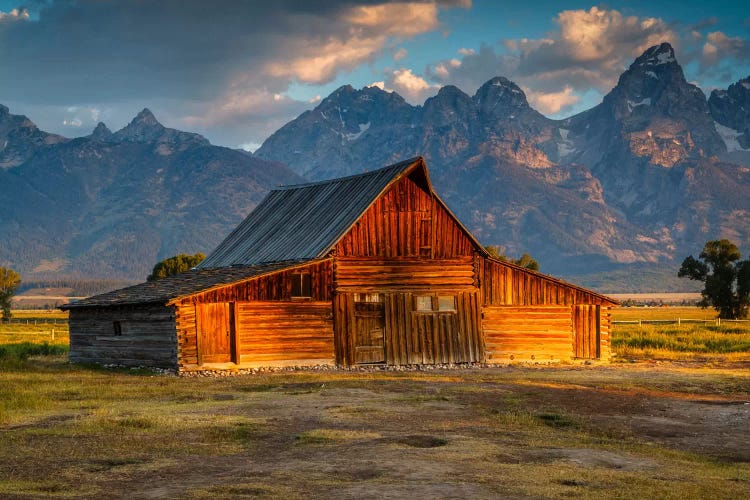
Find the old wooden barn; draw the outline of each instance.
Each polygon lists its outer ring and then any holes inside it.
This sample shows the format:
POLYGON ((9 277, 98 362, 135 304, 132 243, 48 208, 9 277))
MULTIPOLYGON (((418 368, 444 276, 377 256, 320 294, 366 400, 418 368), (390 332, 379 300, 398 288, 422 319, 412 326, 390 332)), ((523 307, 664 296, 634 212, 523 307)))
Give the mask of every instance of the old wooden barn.
POLYGON ((249 215, 194 271, 114 291, 63 306, 70 311, 70 357, 72 361, 171 368, 181 371, 331 364, 348 367, 369 364, 401 365, 486 362, 490 363, 567 361, 577 359, 610 359, 610 307, 617 304, 610 298, 539 273, 491 258, 433 190, 424 160, 416 158, 375 171, 349 177, 275 189, 249 215))

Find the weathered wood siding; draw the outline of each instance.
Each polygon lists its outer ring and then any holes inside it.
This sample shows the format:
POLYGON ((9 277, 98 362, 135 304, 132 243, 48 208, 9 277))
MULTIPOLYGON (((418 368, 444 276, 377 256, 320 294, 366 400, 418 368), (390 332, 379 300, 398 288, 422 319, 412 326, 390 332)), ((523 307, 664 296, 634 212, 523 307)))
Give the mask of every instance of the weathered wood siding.
POLYGON ((482 322, 487 346, 487 361, 491 363, 503 363, 513 361, 563 361, 575 358, 594 359, 609 359, 609 302, 595 294, 551 278, 488 259, 482 259, 480 278, 484 306, 482 322))
POLYGON ((382 362, 391 365, 452 363, 482 361, 484 354, 480 323, 479 273, 475 265, 475 250, 473 241, 438 200, 431 194, 427 180, 419 170, 397 183, 375 202, 335 247, 334 282, 334 330, 336 334, 336 358, 338 363, 349 366, 359 363, 382 362), (417 296, 435 296, 439 295, 455 297, 456 311, 416 311, 415 301, 417 296), (382 299, 382 305, 355 303, 356 293, 378 293, 382 299))
MULTIPOLYGON (((330 312, 332 300, 332 260, 327 260, 306 266, 302 266, 253 279, 250 279, 186 297, 180 300, 176 309, 177 342, 179 355, 179 365, 182 370, 196 369, 203 360, 199 358, 196 306, 210 303, 238 304, 252 302, 277 304, 279 311, 284 310, 284 303, 297 304, 327 302, 330 312), (301 272, 309 273, 311 278, 311 296, 309 300, 291 298, 293 276, 301 272)), ((233 361, 242 361, 241 347, 236 340, 237 336, 241 336, 240 323, 234 323, 235 334, 233 338, 235 341, 233 361)), ((283 342, 279 342, 279 349, 284 349, 283 342)), ((238 314, 236 311, 232 316, 235 320, 238 314)), ((246 355, 245 361, 249 362, 246 355)))
POLYGON ((423 259, 382 259, 342 258, 336 259, 334 281, 334 287, 338 292, 369 291, 442 290, 475 289, 476 279, 472 256, 435 260, 423 259))
POLYGON ((604 303, 602 298, 585 290, 536 273, 487 259, 483 259, 484 264, 480 266, 481 272, 480 279, 482 288, 484 305, 562 305, 585 304, 600 304, 604 303))
POLYGON ((573 358, 572 330, 571 306, 486 306, 483 310, 483 318, 482 323, 485 337, 488 363, 531 362, 567 361, 573 358))
MULTIPOLYGON (((477 362, 484 360, 484 343, 481 332, 479 295, 477 291, 442 290, 439 295, 455 297, 455 311, 417 311, 416 297, 429 295, 434 292, 397 292, 383 293, 384 311, 384 362, 389 365, 401 365, 477 362)), ((356 352, 357 327, 354 293, 338 293, 335 298, 334 311, 336 338, 336 358, 340 364, 350 366, 357 363, 356 352)))
POLYGON ((573 307, 573 339, 574 357, 582 359, 610 359, 610 317, 609 308, 593 305, 580 304, 573 307))
POLYGON ((407 177, 397 183, 374 203, 351 228, 335 247, 335 253, 339 256, 380 257, 388 258, 405 257, 448 258, 473 255, 474 249, 472 241, 443 207, 426 189, 419 179, 407 177))
POLYGON ((291 300, 292 284, 292 276, 303 271, 310 274, 312 291, 311 299, 319 301, 328 301, 332 300, 331 280, 332 276, 332 260, 326 260, 305 266, 300 266, 293 269, 278 272, 257 278, 249 279, 236 283, 186 297, 180 302, 185 303, 245 302, 250 301, 284 301, 291 300))
POLYGON ((70 310, 69 322, 70 336, 70 360, 74 362, 84 362, 130 366, 144 366, 175 369, 177 365, 177 344, 174 308, 156 305, 143 305, 136 307, 123 307, 75 308, 70 310), (119 323, 119 328, 115 328, 115 322, 119 323))
POLYGON ((284 302, 249 302, 237 303, 236 325, 238 338, 240 365, 245 366, 293 365, 297 366, 321 364, 331 364, 335 362, 332 310, 332 302, 295 301, 290 303, 284 302))
POLYGON ((610 361, 612 356, 611 351, 611 307, 601 306, 600 313, 600 360, 610 361))

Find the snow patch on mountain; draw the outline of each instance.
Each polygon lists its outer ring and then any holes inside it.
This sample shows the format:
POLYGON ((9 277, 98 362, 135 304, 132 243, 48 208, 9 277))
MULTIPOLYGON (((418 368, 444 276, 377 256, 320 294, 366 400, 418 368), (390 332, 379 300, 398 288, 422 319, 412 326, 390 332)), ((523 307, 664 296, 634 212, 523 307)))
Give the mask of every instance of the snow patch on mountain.
POLYGON ((714 122, 717 131, 721 137, 725 144, 728 152, 741 151, 749 151, 750 149, 746 149, 742 147, 737 139, 742 133, 737 131, 733 129, 720 124, 718 122, 714 122))
POLYGON ((570 132, 568 129, 560 128, 559 131, 562 141, 557 144, 558 156, 562 159, 570 154, 575 151, 572 141, 568 139, 569 133, 570 132))
POLYGON ((368 123, 360 124, 358 125, 359 129, 359 132, 355 133, 351 133, 345 134, 345 137, 347 141, 352 141, 356 140, 365 132, 370 128, 371 122, 366 122, 368 123))
POLYGON ((651 104, 651 98, 645 98, 640 101, 636 102, 629 100, 628 99, 627 104, 629 112, 633 112, 632 111, 635 107, 642 106, 650 106, 651 104))

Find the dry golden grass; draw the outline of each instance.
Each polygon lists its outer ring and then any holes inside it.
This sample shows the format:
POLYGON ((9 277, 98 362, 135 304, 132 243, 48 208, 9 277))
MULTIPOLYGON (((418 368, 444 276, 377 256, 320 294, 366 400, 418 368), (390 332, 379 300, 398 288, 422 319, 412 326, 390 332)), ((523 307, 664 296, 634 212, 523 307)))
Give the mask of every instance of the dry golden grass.
POLYGON ((615 495, 621 498, 744 498, 750 496, 750 449, 742 445, 750 440, 750 423, 741 403, 750 388, 748 369, 639 365, 601 366, 519 367, 427 372, 296 372, 222 378, 181 378, 128 370, 114 371, 68 365, 63 356, 40 356, 0 368, 0 497, 217 498, 265 497, 270 498, 435 498, 562 497, 598 498, 615 495))
POLYGON ((705 309, 692 306, 677 306, 673 307, 619 307, 612 310, 612 321, 633 321, 641 319, 646 320, 673 320, 678 318, 685 319, 697 319, 712 320, 716 318, 718 314, 714 310, 709 308, 705 309))
POLYGON ((13 309, 12 314, 14 319, 40 318, 57 319, 68 319, 68 312, 57 309, 46 310, 36 309, 13 309))
POLYGON ((722 321, 720 325, 715 322, 716 313, 712 310, 689 307, 661 307, 657 308, 620 308, 613 311, 613 321, 662 320, 672 321, 680 319, 681 323, 647 324, 612 324, 612 348, 618 360, 639 360, 648 359, 671 360, 730 361, 734 362, 750 360, 750 322, 734 322, 722 321), (708 322, 683 322, 687 319, 704 319, 708 322))

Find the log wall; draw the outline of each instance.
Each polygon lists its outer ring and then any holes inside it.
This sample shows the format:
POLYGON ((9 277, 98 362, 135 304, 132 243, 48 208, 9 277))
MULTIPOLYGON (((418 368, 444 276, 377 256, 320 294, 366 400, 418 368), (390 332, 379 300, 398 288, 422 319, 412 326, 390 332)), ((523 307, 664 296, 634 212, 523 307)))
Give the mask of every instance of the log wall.
POLYGON ((488 363, 569 361, 573 358, 573 326, 570 306, 486 306, 483 310, 482 326, 484 331, 488 363))
POLYGON ((536 273, 487 259, 483 259, 480 278, 484 305, 562 305, 585 304, 609 304, 603 298, 585 290, 536 273))
POLYGON ((340 258, 336 259, 334 274, 334 287, 337 292, 366 291, 394 291, 475 289, 477 278, 474 268, 473 257, 467 256, 450 259, 433 260, 423 259, 382 259, 340 258))
POLYGON ((240 365, 247 366, 291 365, 298 366, 335 363, 332 310, 332 302, 246 302, 237 304, 236 326, 238 334, 240 365))
POLYGON ((428 192, 419 179, 408 177, 398 182, 387 192, 376 200, 373 204, 341 239, 335 247, 335 253, 339 256, 381 257, 386 258, 407 257, 450 258, 458 256, 471 256, 474 252, 473 243, 464 231, 436 199, 428 192))
POLYGON ((267 275, 216 288, 202 293, 198 293, 182 299, 180 303, 200 303, 258 301, 286 301, 291 300, 293 275, 303 272, 309 273, 311 277, 311 299, 319 301, 332 301, 332 260, 326 260, 305 266, 301 266, 267 275))
MULTIPOLYGON (((417 311, 416 296, 429 294, 425 292, 392 292, 383 294, 385 321, 384 337, 385 353, 385 363, 389 365, 401 365, 480 362, 484 359, 484 344, 481 327, 479 295, 477 291, 443 290, 440 295, 455 297, 455 311, 417 311)), ((355 318, 355 293, 337 293, 334 303, 334 311, 336 338, 336 357, 340 364, 351 366, 355 364, 357 325, 355 318)))
POLYGON ((70 336, 70 361, 129 366, 144 366, 173 369, 177 367, 177 345, 174 308, 156 305, 143 305, 136 308, 74 308, 70 310, 69 324, 70 336), (115 322, 119 323, 119 329, 115 328, 115 322))
POLYGON ((611 356, 610 345, 610 330, 611 320, 609 308, 593 305, 574 305, 572 309, 573 321, 573 341, 574 357, 582 359, 600 359, 609 360, 611 356))

